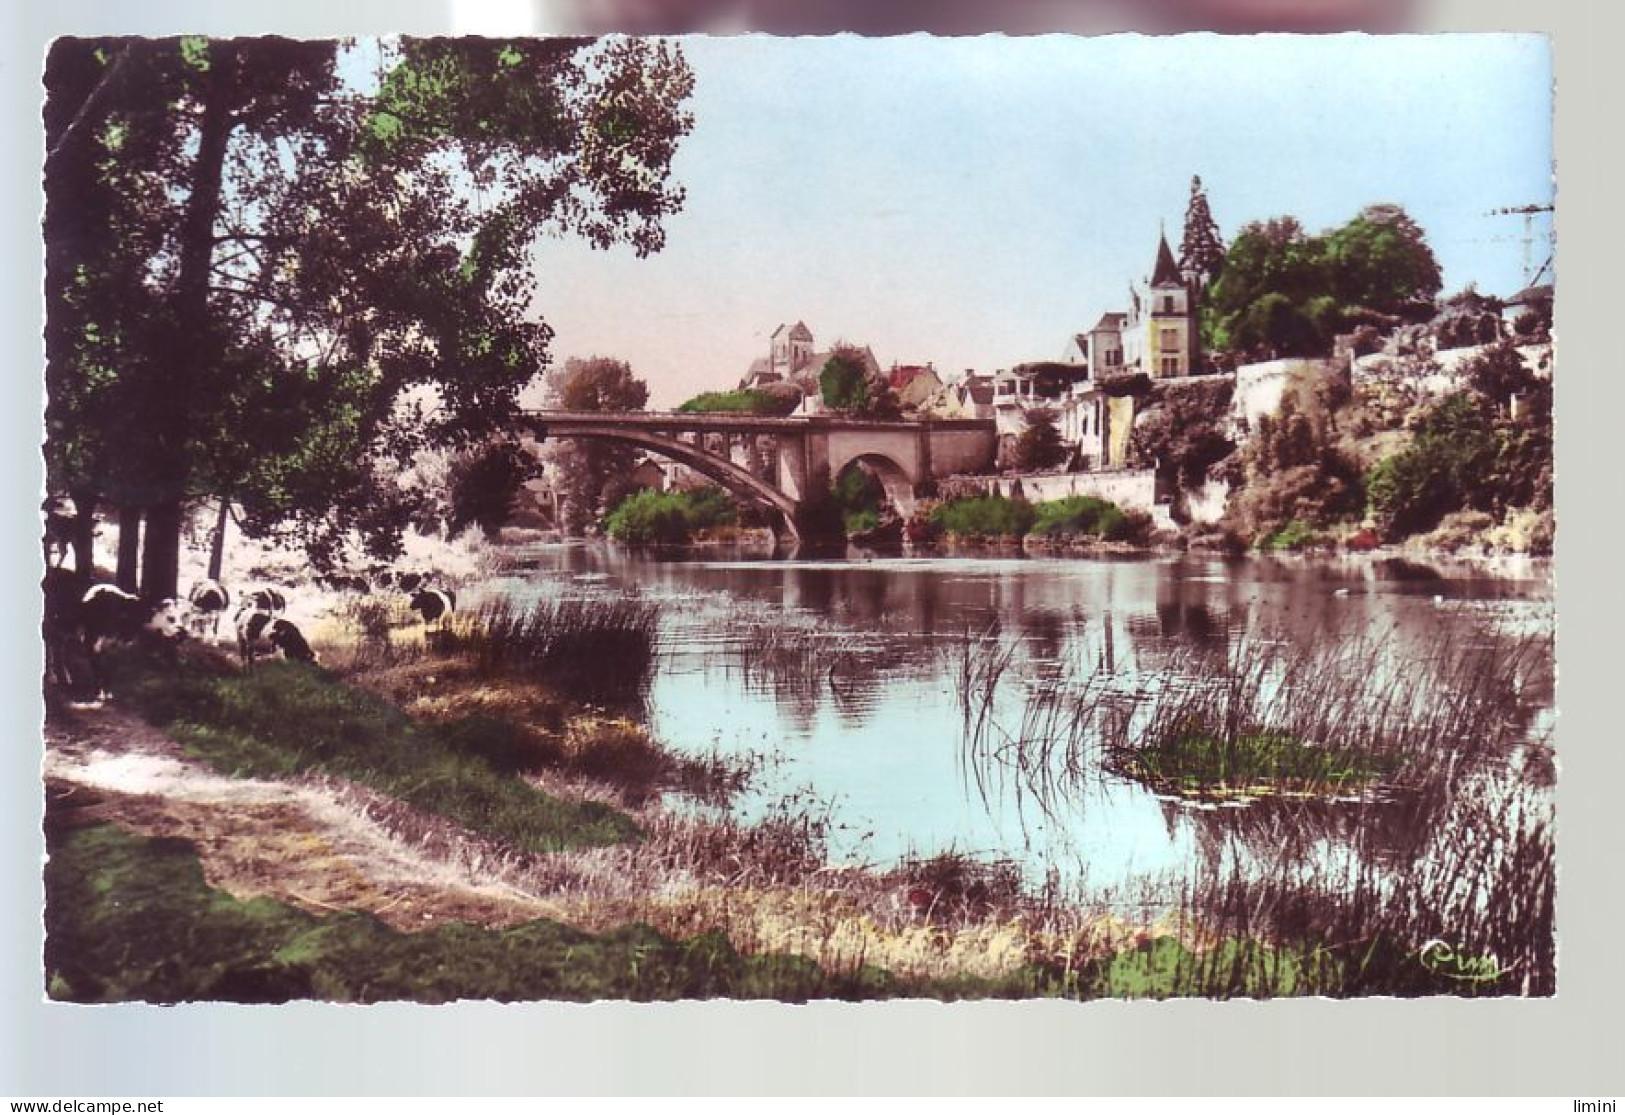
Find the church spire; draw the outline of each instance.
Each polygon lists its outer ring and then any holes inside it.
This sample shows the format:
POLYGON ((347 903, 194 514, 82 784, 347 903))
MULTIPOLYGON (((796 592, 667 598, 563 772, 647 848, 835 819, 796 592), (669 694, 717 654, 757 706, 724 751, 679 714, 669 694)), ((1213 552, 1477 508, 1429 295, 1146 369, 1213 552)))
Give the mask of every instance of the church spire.
POLYGON ((1184 279, 1174 259, 1165 234, 1159 235, 1159 244, 1156 262, 1150 283, 1154 287, 1172 285, 1184 285, 1184 279))

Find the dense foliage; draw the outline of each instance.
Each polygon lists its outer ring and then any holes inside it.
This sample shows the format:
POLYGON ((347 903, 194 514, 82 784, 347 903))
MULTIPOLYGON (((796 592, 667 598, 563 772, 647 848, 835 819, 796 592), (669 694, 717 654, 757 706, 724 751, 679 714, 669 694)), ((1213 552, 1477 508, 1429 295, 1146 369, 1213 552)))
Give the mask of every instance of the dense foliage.
POLYGON ((383 557, 394 552, 411 515, 392 476, 425 446, 475 446, 512 419, 519 390, 547 364, 550 330, 531 313, 538 282, 530 249, 542 235, 580 235, 599 247, 624 242, 640 254, 657 250, 684 194, 667 180, 677 143, 690 129, 691 70, 675 47, 650 41, 434 39, 357 42, 198 38, 57 40, 46 59, 47 483, 86 509, 112 504, 125 530, 144 524, 140 588, 162 596, 175 592, 184 505, 201 497, 235 504, 251 533, 289 532, 322 564, 356 536, 383 557), (379 75, 376 90, 355 82, 356 72, 379 75))
MULTIPOLYGON (((630 492, 630 476, 640 455, 636 447, 604 441, 563 439, 549 443, 546 454, 553 467, 560 504, 561 527, 567 534, 578 535, 630 492)), ((648 387, 624 361, 603 357, 568 360, 563 370, 549 379, 549 403, 565 410, 621 413, 642 410, 648 399, 648 387)))
POLYGON ((901 415, 900 405, 886 378, 870 369, 863 351, 849 345, 838 345, 819 373, 819 387, 825 407, 859 417, 881 419, 895 419, 901 415))
POLYGON ((1055 467, 1065 461, 1068 451, 1059 431, 1055 413, 1047 409, 1030 409, 1025 414, 1026 427, 1016 439, 1012 455, 1015 467, 1022 471, 1036 471, 1055 467))
POLYGON ((1127 513, 1109 501, 1081 495, 1037 504, 1031 534, 1058 537, 1084 535, 1093 535, 1109 541, 1129 540, 1144 530, 1146 516, 1127 513))
POLYGON ((508 522, 515 500, 525 482, 539 476, 540 464, 530 452, 515 442, 503 439, 491 442, 455 457, 448 468, 449 533, 453 535, 472 525, 477 525, 487 538, 494 539, 508 522))
POLYGON ((880 480, 860 462, 854 462, 842 471, 831 489, 831 501, 839 509, 846 531, 850 534, 872 529, 879 524, 881 509, 886 505, 886 495, 880 480))
POLYGON ((1277 534, 1296 521, 1291 538, 1310 528, 1321 528, 1361 512, 1364 494, 1359 467, 1338 447, 1335 414, 1341 395, 1329 395, 1306 384, 1285 393, 1277 415, 1260 417, 1253 439, 1227 463, 1233 481, 1239 485, 1229 500, 1224 524, 1246 543, 1280 545, 1277 534))
POLYGON ((1399 320, 1431 317, 1431 305, 1440 288, 1440 269, 1420 227, 1397 205, 1369 206, 1347 224, 1318 236, 1309 236, 1295 218, 1283 217, 1246 225, 1227 253, 1221 273, 1204 299, 1204 336, 1211 350, 1268 353, 1281 356, 1327 354, 1334 335, 1366 321, 1392 323, 1399 320))
POLYGON ((1134 421, 1129 442, 1130 459, 1140 467, 1158 467, 1166 477, 1185 485, 1198 485, 1204 480, 1210 467, 1232 454, 1236 446, 1228 436, 1229 411, 1234 391, 1234 379, 1219 379, 1156 383, 1134 421))
POLYGON ((1030 530, 1036 517, 1032 505, 1023 500, 1013 500, 996 495, 949 500, 933 508, 929 517, 932 524, 946 534, 964 536, 1022 537, 1030 530))
POLYGON ((632 545, 675 545, 687 542, 698 532, 737 523, 738 511, 732 499, 719 488, 662 492, 646 489, 635 493, 620 501, 604 520, 605 530, 616 540, 632 545))
POLYGON ((770 384, 766 388, 742 389, 725 392, 705 392, 682 403, 676 410, 687 413, 726 413, 771 416, 787 416, 795 411, 803 397, 799 388, 789 384, 770 384))
MULTIPOLYGON (((1426 412, 1417 423, 1409 447, 1376 463, 1366 480, 1372 509, 1384 534, 1394 539, 1431 530, 1455 512, 1479 512, 1489 517, 1488 522, 1503 522, 1511 510, 1526 509, 1549 517, 1552 506, 1552 440, 1549 411, 1535 410, 1516 419, 1501 413, 1492 397, 1472 392, 1457 392, 1426 412)), ((1549 547, 1551 540, 1549 526, 1535 542, 1537 550, 1549 547)))
POLYGON ((1022 537, 1030 534, 1055 539, 1090 536, 1112 541, 1126 541, 1142 538, 1149 528, 1149 517, 1140 512, 1126 512, 1110 501, 1083 495, 1032 504, 1024 500, 993 495, 954 498, 937 505, 929 512, 929 523, 939 533, 964 537, 1022 537))

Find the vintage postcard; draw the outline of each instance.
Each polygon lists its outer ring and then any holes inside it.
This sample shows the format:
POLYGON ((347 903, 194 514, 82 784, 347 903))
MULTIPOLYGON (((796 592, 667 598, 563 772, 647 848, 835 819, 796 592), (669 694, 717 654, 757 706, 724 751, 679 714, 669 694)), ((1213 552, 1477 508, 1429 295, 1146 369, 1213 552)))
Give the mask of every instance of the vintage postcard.
POLYGON ((44 57, 44 994, 73 1003, 1524 997, 1556 995, 1556 779, 1552 72, 1547 39, 1512 34, 1414 37, 646 38, 59 38, 44 57))

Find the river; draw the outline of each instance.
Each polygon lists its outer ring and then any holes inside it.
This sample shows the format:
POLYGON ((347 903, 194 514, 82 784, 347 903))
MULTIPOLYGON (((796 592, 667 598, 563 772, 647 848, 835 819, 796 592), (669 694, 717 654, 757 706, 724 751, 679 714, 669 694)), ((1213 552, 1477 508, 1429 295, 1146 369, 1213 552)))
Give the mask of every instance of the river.
POLYGON ((674 750, 748 757, 759 769, 730 809, 747 821, 788 809, 826 816, 833 860, 878 865, 950 851, 1016 865, 1030 886, 1060 879, 1099 893, 1146 894, 1240 834, 1258 848, 1326 854, 1351 824, 1392 828, 1382 846, 1407 857, 1427 835, 1400 802, 1297 803, 1291 812, 1298 837, 1287 840, 1271 803, 1183 801, 1111 774, 1089 748, 1035 745, 1068 733, 1064 709, 1040 696, 1095 686, 1089 717, 1140 716, 1162 693, 1251 642, 1309 654, 1320 648, 1367 648, 1351 660, 1396 684, 1442 652, 1521 656, 1504 711, 1516 740, 1544 747, 1552 732, 1555 701, 1549 640, 1529 654, 1529 639, 1550 635, 1554 611, 1549 563, 1525 560, 1491 570, 1480 564, 1348 558, 1231 558, 1191 555, 1124 558, 953 558, 814 561, 707 558, 660 561, 601 545, 557 545, 516 551, 511 574, 484 587, 481 594, 514 597, 637 595, 662 604, 661 652, 642 712, 655 736, 674 750), (978 688, 974 672, 997 668, 997 681, 978 688))

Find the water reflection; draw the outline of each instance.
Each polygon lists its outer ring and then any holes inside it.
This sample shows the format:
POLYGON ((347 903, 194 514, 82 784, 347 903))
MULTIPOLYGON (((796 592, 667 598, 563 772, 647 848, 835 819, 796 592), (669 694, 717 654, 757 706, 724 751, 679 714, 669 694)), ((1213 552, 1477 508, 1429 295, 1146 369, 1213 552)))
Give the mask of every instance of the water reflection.
MULTIPOLYGON (((1128 561, 954 558, 767 562, 720 559, 654 562, 612 549, 565 545, 528 552, 532 568, 489 590, 503 594, 640 592, 665 604, 662 660, 648 695, 649 723, 662 740, 679 750, 772 753, 780 758, 735 805, 748 820, 795 790, 810 788, 868 842, 835 853, 889 862, 948 849, 1020 863, 1031 881, 1061 874, 1099 888, 1135 891, 1165 872, 1242 857, 1266 867, 1354 852, 1374 862, 1402 863, 1450 803, 1445 784, 1421 779, 1404 798, 1344 802, 1264 801, 1241 808, 1202 808, 1169 800, 1101 770, 1099 742, 1126 738, 1178 688, 1204 685, 1252 641, 1273 639, 1286 657, 1305 648, 1346 648, 1352 664, 1363 641, 1380 645, 1383 663, 1432 662, 1442 645, 1458 651, 1462 672, 1430 698, 1445 717, 1480 661, 1502 663, 1515 652, 1515 692, 1504 710, 1506 740, 1540 740, 1550 732, 1554 697, 1550 647, 1518 640, 1551 627, 1551 594, 1545 567, 1532 562, 1491 577, 1475 566, 1363 560, 1231 559, 1197 556, 1128 561), (967 693, 965 647, 991 638, 1010 655, 986 702, 967 693), (985 727, 966 735, 972 711, 985 727)), ((1308 680, 1283 673, 1274 683, 1282 708, 1313 695, 1308 680)), ((1423 694, 1395 683, 1393 702, 1422 702, 1423 694)))

